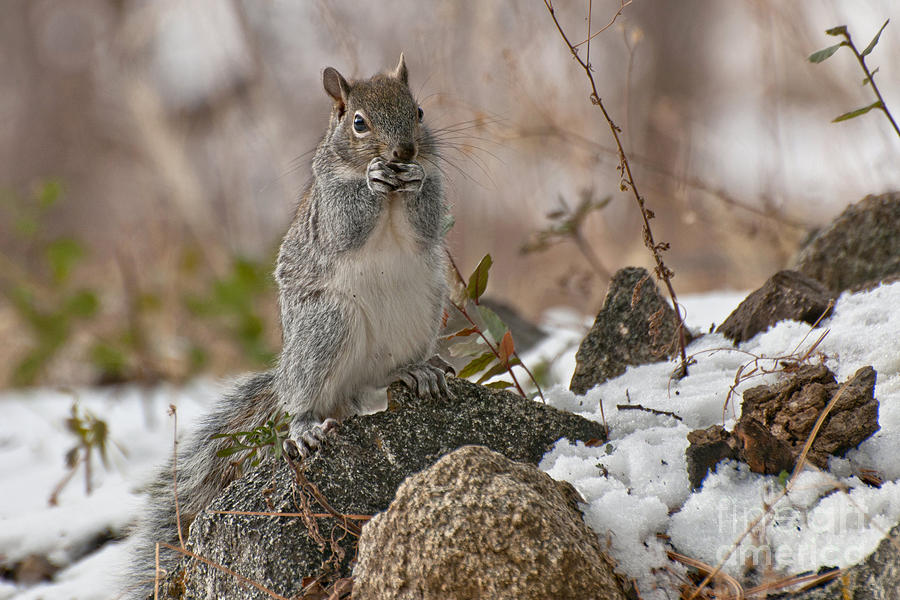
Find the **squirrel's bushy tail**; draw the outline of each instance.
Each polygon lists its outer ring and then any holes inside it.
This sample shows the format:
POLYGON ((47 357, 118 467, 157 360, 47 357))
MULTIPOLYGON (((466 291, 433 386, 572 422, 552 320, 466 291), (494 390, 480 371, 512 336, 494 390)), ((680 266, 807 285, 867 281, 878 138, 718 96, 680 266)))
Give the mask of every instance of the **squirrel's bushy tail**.
MULTIPOLYGON (((212 439, 215 434, 232 431, 246 431, 264 424, 275 412, 277 405, 273 384, 274 372, 268 371, 254 375, 240 382, 232 392, 221 399, 206 416, 189 439, 180 444, 177 453, 177 487, 179 512, 182 535, 186 540, 191 522, 229 483, 239 476, 238 468, 233 463, 235 457, 218 457, 217 452, 233 443, 227 438, 212 439)), ((179 539, 174 494, 173 466, 171 457, 149 486, 147 506, 131 536, 129 576, 124 585, 126 591, 122 599, 145 600, 153 593, 156 564, 155 554, 157 541, 179 546, 179 539)), ((159 567, 169 573, 183 555, 172 550, 160 547, 159 567)))

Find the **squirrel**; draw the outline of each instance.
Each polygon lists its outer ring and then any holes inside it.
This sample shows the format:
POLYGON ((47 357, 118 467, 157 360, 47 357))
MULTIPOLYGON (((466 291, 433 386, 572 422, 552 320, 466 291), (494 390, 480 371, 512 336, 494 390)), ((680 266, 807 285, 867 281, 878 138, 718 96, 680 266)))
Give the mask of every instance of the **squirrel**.
MULTIPOLYGON (((312 160, 312 180, 301 197, 296 214, 280 246, 274 275, 278 285, 283 347, 276 367, 243 380, 213 408, 177 455, 177 488, 181 529, 185 532, 194 518, 241 472, 231 458, 216 455, 230 443, 216 434, 250 430, 281 412, 291 416, 285 452, 292 460, 310 455, 342 418, 368 409, 372 391, 399 379, 421 396, 449 395, 443 366, 429 361, 433 353, 447 296, 447 259, 444 237, 447 213, 436 141, 423 122, 423 112, 410 91, 403 54, 395 70, 365 80, 349 81, 331 66, 323 71, 323 86, 333 103, 328 128, 312 160)), ((132 558, 129 597, 144 599, 151 593, 154 580, 156 542, 178 545, 172 459, 149 486, 149 507, 132 536, 132 558)), ((171 569, 180 557, 174 551, 160 550, 160 568, 171 569)))

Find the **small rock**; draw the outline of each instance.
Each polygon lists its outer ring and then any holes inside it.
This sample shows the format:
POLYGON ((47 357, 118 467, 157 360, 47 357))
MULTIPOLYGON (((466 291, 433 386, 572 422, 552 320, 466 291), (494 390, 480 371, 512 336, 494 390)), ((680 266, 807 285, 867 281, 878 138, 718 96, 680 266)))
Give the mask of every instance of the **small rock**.
POLYGON ((586 526, 574 500, 579 496, 571 485, 557 482, 531 465, 516 463, 481 446, 462 447, 402 483, 388 510, 375 516, 364 528, 359 541, 359 556, 355 571, 353 598, 361 600, 474 600, 483 598, 519 600, 570 599, 625 599, 622 585, 614 573, 611 560, 602 553, 596 534, 586 526))
POLYGON ((731 434, 719 425, 714 425, 704 430, 696 430, 688 433, 687 438, 690 444, 686 451, 688 477, 693 490, 699 488, 704 478, 721 460, 738 458, 738 454, 731 434))
POLYGON ((784 270, 775 274, 761 287, 749 295, 716 330, 737 344, 750 339, 782 320, 789 319, 813 324, 821 317, 830 313, 832 303, 835 299, 835 295, 819 282, 797 271, 784 270))
MULTIPOLYGON (((801 366, 793 376, 772 386, 760 386, 746 390, 743 395, 741 422, 755 420, 791 448, 796 459, 799 455, 821 412, 839 389, 833 375, 824 365, 801 366)), ((878 401, 873 397, 877 372, 869 365, 858 370, 851 379, 846 390, 827 416, 810 449, 808 460, 819 468, 826 468, 829 455, 839 455, 851 448, 855 447, 878 430, 878 401)))
POLYGON ((660 293, 649 272, 644 268, 628 267, 620 270, 614 274, 603 306, 596 318, 591 330, 582 342, 576 356, 576 368, 569 388, 577 394, 582 394, 598 384, 623 374, 629 366, 645 364, 665 360, 674 355, 678 348, 678 334, 679 322, 675 312, 667 301, 660 293))
POLYGON ((809 243, 798 253, 796 260, 797 270, 818 280, 837 293, 850 289, 862 287, 900 274, 900 191, 877 196, 868 196, 859 202, 849 206, 827 226, 817 233, 809 243))
MULTIPOLYGON (((720 426, 690 432, 687 437, 690 444, 686 451, 688 475, 693 488, 698 488, 707 474, 720 461, 727 458, 735 458, 748 464, 753 472, 778 475, 783 471, 792 471, 801 452, 821 413, 840 388, 831 372, 823 365, 804 365, 775 385, 752 387, 743 393, 742 414, 733 432, 729 433, 720 426)), ((878 430, 878 402, 874 397, 876 372, 870 366, 859 369, 849 381, 846 388, 825 419, 814 440, 807 457, 808 461, 820 468, 826 468, 829 455, 839 455, 856 446, 878 430)))

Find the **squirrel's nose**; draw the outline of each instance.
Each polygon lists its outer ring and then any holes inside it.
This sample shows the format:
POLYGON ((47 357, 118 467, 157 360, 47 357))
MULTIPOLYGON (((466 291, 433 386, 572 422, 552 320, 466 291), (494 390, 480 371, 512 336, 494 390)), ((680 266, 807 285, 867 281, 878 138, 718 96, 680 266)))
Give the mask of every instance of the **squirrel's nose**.
POLYGON ((417 150, 415 144, 411 142, 404 142, 402 143, 398 143, 394 148, 392 152, 393 157, 395 160, 410 161, 416 156, 417 150))

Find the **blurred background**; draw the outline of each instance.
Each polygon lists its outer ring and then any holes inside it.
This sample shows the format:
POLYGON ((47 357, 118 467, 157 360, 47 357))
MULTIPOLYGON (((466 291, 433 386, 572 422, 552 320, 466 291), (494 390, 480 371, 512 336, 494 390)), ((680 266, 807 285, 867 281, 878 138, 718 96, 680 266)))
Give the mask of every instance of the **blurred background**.
MULTIPOLYGON (((364 77, 393 66, 405 51, 413 88, 433 129, 444 129, 449 196, 457 222, 449 237, 454 257, 465 275, 489 252, 495 261, 487 294, 537 321, 547 308, 564 306, 592 316, 602 303, 609 274, 626 265, 651 266, 653 260, 642 244, 640 218, 632 198, 619 190, 616 154, 607 124, 589 99, 589 81, 570 56, 542 1, 382 2, 267 0, 2 0, 0 18, 0 386, 182 380, 203 371, 218 374, 265 366, 277 355, 280 337, 271 269, 277 247, 308 177, 311 153, 324 130, 331 105, 321 86, 321 69, 332 65, 347 77, 364 77)), ((868 61, 889 107, 900 114, 900 22, 896 0, 780 2, 767 0, 633 0, 611 27, 592 39, 589 56, 602 99, 621 130, 636 181, 656 217, 655 239, 672 243, 666 259, 679 295, 715 289, 752 289, 786 264, 809 232, 864 196, 900 188, 900 140, 879 111, 840 124, 831 119, 875 100, 852 54, 844 48, 823 64, 810 64, 809 54, 839 41, 823 31, 845 23, 861 50, 889 17, 893 18, 868 61)), ((588 0, 553 2, 573 43, 588 37, 588 0)), ((605 26, 621 6, 620 0, 593 1, 591 30, 605 26)))

